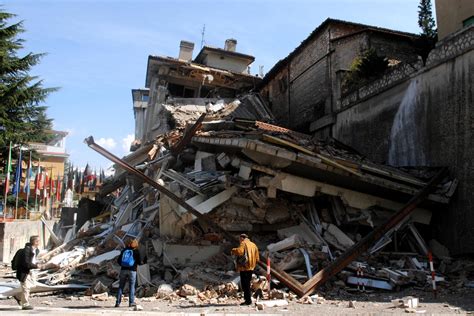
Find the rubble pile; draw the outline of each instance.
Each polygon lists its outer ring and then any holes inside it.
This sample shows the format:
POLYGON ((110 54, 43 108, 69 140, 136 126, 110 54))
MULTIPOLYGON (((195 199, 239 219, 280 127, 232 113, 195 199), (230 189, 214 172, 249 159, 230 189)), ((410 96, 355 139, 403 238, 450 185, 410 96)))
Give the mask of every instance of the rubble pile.
MULTIPOLYGON (((373 163, 352 149, 332 139, 321 140, 271 124, 273 116, 258 94, 249 94, 237 100, 191 99, 169 99, 160 109, 160 120, 155 123, 161 133, 152 144, 144 144, 123 160, 195 209, 201 216, 189 212, 171 196, 163 193, 118 165, 115 178, 102 190, 104 208, 101 215, 90 219, 75 232, 73 228, 64 236, 60 236, 64 243, 41 257, 52 268, 41 275, 40 281, 48 285, 72 283, 87 284, 89 295, 100 295, 117 287, 120 268, 115 262, 127 239, 139 239, 143 253, 147 255, 147 264, 139 266, 137 295, 173 301, 185 297, 192 303, 214 303, 239 296, 239 280, 229 249, 237 244, 227 236, 246 232, 259 247, 262 261, 270 262, 271 268, 282 271, 302 284, 333 263, 372 231, 387 221, 412 197, 426 186, 438 170, 415 168, 398 169, 373 163), (210 221, 222 229, 217 231, 210 221)), ((406 286, 431 288, 431 273, 427 259, 431 248, 436 262, 436 281, 441 282, 454 281, 444 275, 454 270, 457 274, 462 269, 435 239, 425 242, 432 212, 446 205, 456 188, 457 181, 446 178, 415 209, 360 256, 323 286, 329 291, 343 289, 350 291, 377 289, 396 290, 406 286)), ((258 296, 277 300, 298 299, 283 280, 271 278, 271 290, 264 270, 260 270, 252 285, 258 296)), ((325 300, 314 295, 303 299, 301 303, 320 303, 325 300)), ((462 275, 467 285, 472 278, 472 269, 462 275)))

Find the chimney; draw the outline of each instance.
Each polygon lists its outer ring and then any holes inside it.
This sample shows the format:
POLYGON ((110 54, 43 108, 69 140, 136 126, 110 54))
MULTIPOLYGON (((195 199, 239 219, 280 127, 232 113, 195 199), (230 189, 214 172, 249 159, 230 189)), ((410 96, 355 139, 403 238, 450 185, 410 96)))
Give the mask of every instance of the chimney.
POLYGON ((235 39, 228 39, 225 41, 225 45, 224 49, 228 51, 235 52, 236 50, 237 40, 235 39))
POLYGON ((193 51, 194 47, 194 43, 182 40, 180 43, 179 59, 181 60, 190 61, 192 60, 193 51))

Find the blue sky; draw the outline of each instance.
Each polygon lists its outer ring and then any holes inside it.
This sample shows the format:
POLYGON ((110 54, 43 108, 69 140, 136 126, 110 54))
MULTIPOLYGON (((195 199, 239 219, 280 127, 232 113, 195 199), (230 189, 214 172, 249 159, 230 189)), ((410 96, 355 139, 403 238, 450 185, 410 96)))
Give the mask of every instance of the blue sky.
POLYGON ((294 0, 290 1, 268 0, 175 0, 171 1, 157 0, 3 0, 3 10, 19 15, 16 20, 23 20, 26 31, 20 37, 26 40, 24 52, 47 53, 39 65, 31 72, 43 79, 45 87, 61 87, 47 99, 48 116, 54 120, 54 129, 68 131, 67 150, 73 165, 83 167, 87 163, 97 169, 109 167, 111 163, 83 143, 84 138, 90 135, 116 155, 121 156, 126 155, 129 142, 133 139, 134 129, 131 89, 144 87, 146 66, 148 55, 161 55, 177 57, 180 39, 195 42, 194 58, 200 49, 202 27, 205 23, 205 44, 222 48, 226 38, 235 38, 238 42, 236 51, 256 56, 251 73, 257 73, 259 65, 264 65, 264 72, 268 72, 277 61, 285 57, 321 23, 328 17, 415 33, 419 33, 417 22, 417 12, 418 0, 294 0))

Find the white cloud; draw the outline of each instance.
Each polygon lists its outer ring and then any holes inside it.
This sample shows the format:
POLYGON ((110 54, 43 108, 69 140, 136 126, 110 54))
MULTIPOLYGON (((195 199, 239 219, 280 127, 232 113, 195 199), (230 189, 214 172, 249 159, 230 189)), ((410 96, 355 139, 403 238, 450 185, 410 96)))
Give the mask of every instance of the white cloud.
POLYGON ((111 149, 115 148, 117 144, 113 138, 101 138, 96 141, 96 143, 99 145, 107 149, 111 149))
POLYGON ((122 146, 126 154, 130 152, 130 148, 131 144, 135 138, 133 134, 129 134, 124 138, 122 140, 122 146))

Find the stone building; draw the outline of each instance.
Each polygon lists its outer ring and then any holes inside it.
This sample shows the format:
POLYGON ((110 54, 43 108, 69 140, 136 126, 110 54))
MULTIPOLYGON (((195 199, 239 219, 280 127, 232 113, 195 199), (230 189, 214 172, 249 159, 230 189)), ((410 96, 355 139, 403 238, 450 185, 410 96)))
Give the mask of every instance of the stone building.
POLYGON ((433 236, 446 245, 453 254, 463 254, 474 253, 474 213, 472 209, 474 202, 474 176, 473 172, 474 142, 473 124, 474 118, 473 103, 474 97, 474 24, 447 36, 436 44, 435 48, 430 52, 426 65, 418 65, 414 68, 406 65, 399 65, 379 78, 341 97, 331 133, 335 138, 353 147, 367 155, 369 159, 398 166, 449 166, 450 173, 459 180, 459 185, 454 199, 447 209, 438 210, 434 217, 433 236))
POLYGON ((277 63, 264 78, 260 87, 260 91, 266 98, 278 122, 293 129, 308 132, 316 132, 321 136, 330 135, 331 126, 334 122, 334 116, 337 109, 337 99, 341 93, 340 84, 344 74, 350 67, 353 60, 362 52, 370 48, 375 49, 378 55, 386 57, 394 62, 414 63, 417 59, 413 42, 417 36, 413 34, 391 30, 355 23, 331 19, 327 19, 319 26, 292 52, 288 56, 277 63))

